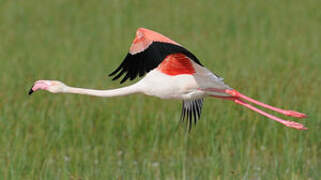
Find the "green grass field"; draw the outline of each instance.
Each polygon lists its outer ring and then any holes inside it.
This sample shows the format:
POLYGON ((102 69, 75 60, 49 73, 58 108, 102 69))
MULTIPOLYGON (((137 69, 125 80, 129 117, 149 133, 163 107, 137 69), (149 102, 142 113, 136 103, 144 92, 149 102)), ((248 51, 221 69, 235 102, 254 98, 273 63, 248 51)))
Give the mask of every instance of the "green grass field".
POLYGON ((112 0, 98 1, 34 0, 22 1, 0 1, 0 179, 170 179, 321 179, 321 110, 321 77, 321 2, 316 0, 254 1, 196 1, 190 0, 182 2, 169 0, 159 1, 126 1, 112 0), (40 79, 57 79, 74 86, 101 89, 120 88, 119 82, 112 81, 106 76, 118 66, 128 51, 131 42, 138 27, 146 27, 162 33, 183 45, 194 53, 207 68, 225 78, 225 82, 246 95, 281 108, 297 110, 308 114, 309 118, 302 120, 276 115, 305 124, 310 130, 300 131, 285 127, 234 103, 212 98, 206 99, 201 119, 196 127, 190 133, 186 133, 184 125, 179 123, 181 101, 165 100, 138 95, 108 99, 76 95, 60 94, 56 95, 45 92, 38 92, 31 96, 26 95, 34 81, 40 79))

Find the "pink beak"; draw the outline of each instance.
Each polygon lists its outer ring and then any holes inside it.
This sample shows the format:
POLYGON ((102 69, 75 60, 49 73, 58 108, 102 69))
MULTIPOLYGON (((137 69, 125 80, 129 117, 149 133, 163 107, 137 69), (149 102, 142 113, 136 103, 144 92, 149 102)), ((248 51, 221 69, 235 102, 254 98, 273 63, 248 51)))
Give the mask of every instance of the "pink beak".
POLYGON ((35 83, 29 91, 28 94, 30 95, 34 92, 40 89, 44 90, 48 89, 48 85, 49 86, 47 82, 46 84, 46 82, 42 80, 40 81, 35 82, 35 83))

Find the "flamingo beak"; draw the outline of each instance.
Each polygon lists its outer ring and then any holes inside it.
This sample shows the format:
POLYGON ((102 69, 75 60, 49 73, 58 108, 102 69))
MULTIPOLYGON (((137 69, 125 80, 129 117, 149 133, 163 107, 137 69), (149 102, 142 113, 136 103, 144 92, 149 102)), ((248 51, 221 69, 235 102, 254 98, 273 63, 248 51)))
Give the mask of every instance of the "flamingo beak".
POLYGON ((38 82, 37 80, 29 91, 28 94, 30 95, 34 92, 38 90, 47 90, 50 84, 44 80, 39 80, 38 82))
POLYGON ((28 95, 30 95, 35 91, 31 88, 28 93, 28 95))

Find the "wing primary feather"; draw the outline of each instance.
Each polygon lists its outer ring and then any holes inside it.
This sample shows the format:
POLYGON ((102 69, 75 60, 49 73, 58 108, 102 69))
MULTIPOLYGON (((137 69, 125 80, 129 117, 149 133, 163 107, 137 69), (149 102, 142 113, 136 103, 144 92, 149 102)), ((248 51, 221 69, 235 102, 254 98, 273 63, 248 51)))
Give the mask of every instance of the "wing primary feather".
POLYGON ((119 73, 112 79, 113 81, 116 80, 122 76, 125 72, 125 70, 123 68, 122 71, 119 73))
POLYGON ((128 70, 128 71, 130 78, 130 80, 134 80, 137 76, 139 72, 138 71, 139 64, 138 63, 140 62, 133 62, 132 64, 131 62, 131 66, 134 67, 128 70))
POLYGON ((184 100, 182 104, 181 118, 180 118, 183 123, 185 118, 185 113, 184 100))
POLYGON ((193 109, 192 107, 194 119, 194 122, 195 126, 197 122, 196 111, 196 101, 194 101, 193 104, 193 109))
POLYGON ((121 70, 124 65, 124 64, 126 61, 125 60, 129 58, 130 58, 131 55, 128 53, 122 62, 118 67, 118 68, 111 73, 110 72, 109 76, 113 76, 114 75, 119 71, 121 70))
POLYGON ((111 73, 110 72, 109 76, 113 76, 114 75, 120 70, 121 70, 122 67, 120 66, 122 65, 118 66, 118 68, 111 73))
POLYGON ((189 120, 189 133, 191 131, 192 127, 192 116, 193 118, 192 114, 192 110, 190 108, 189 110, 189 116, 188 114, 189 120))
POLYGON ((199 98, 201 99, 189 100, 183 100, 181 114, 180 121, 183 122, 184 122, 186 118, 186 126, 189 132, 191 131, 194 122, 195 126, 200 118, 202 109, 203 99, 204 98, 199 98))
POLYGON ((141 77, 145 74, 145 72, 146 62, 144 61, 147 61, 143 59, 137 62, 138 64, 137 71, 138 69, 138 76, 141 77))
POLYGON ((121 80, 120 84, 124 83, 130 76, 130 73, 127 73, 123 79, 121 80))
POLYGON ((200 118, 201 114, 201 110, 202 106, 200 102, 202 100, 198 100, 197 102, 197 106, 199 118, 200 118))
POLYGON ((195 107, 197 114, 199 120, 200 117, 200 113, 199 104, 199 100, 196 100, 195 103, 195 107))
POLYGON ((141 52, 134 54, 128 53, 120 65, 113 72, 108 75, 111 76, 115 76, 113 80, 120 78, 125 72, 127 73, 125 77, 121 82, 122 83, 128 79, 133 80, 138 77, 137 76, 141 77, 158 66, 167 56, 173 54, 178 53, 182 53, 198 64, 203 66, 197 58, 197 57, 193 55, 190 51, 181 46, 169 43, 159 42, 153 42, 148 48, 141 52))
POLYGON ((202 108, 203 103, 203 99, 199 99, 198 102, 198 103, 199 116, 201 116, 202 108))

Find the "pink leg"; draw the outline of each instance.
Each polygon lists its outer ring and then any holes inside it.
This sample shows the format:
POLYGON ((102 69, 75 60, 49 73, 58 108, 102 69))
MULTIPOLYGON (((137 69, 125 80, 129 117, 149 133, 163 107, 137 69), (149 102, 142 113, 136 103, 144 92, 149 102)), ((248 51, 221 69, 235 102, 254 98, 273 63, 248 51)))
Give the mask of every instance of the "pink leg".
POLYGON ((291 121, 287 121, 274 116, 263 111, 250 105, 239 99, 234 99, 234 102, 241 105, 246 107, 254 111, 259 113, 260 114, 269 118, 283 124, 288 127, 295 128, 301 130, 307 130, 307 128, 303 125, 299 123, 291 121))
MULTIPOLYGON (((280 110, 283 115, 285 110, 284 110, 267 105, 263 103, 259 102, 244 95, 240 93, 235 90, 225 90, 225 93, 232 95, 230 96, 222 96, 210 95, 213 97, 229 100, 233 100, 236 103, 246 107, 260 114, 278 122, 283 124, 288 127, 295 128, 301 130, 307 130, 307 128, 303 125, 299 123, 291 121, 287 121, 267 113, 241 100, 240 98, 242 98, 249 101, 262 106, 263 107, 279 112, 280 112, 280 110)), ((222 90, 218 90, 216 89, 213 88, 209 89, 203 89, 205 90, 218 92, 222 92, 222 90)))
POLYGON ((294 117, 299 118, 306 118, 307 116, 305 114, 290 110, 285 110, 274 107, 263 103, 246 96, 233 89, 234 90, 225 90, 226 93, 231 95, 231 96, 240 98, 250 102, 258 105, 263 107, 280 113, 285 115, 294 117))

